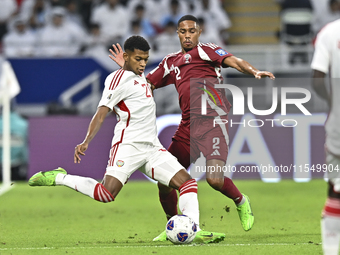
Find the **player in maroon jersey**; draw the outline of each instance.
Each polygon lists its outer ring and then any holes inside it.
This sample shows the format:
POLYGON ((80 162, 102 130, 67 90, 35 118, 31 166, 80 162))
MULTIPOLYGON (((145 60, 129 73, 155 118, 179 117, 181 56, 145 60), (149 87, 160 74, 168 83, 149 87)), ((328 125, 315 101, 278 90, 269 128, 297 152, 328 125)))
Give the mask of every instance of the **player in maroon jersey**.
MULTIPOLYGON (((244 60, 236 57, 214 44, 210 43, 204 44, 198 42, 201 31, 197 18, 191 15, 185 15, 179 20, 177 32, 180 40, 182 50, 178 52, 167 55, 158 66, 147 75, 148 80, 155 89, 171 84, 175 84, 179 97, 179 102, 182 112, 182 120, 176 132, 168 149, 179 161, 186 168, 199 157, 201 151, 206 159, 206 179, 210 186, 235 202, 241 223, 245 231, 251 230, 254 222, 254 218, 248 197, 239 191, 230 178, 225 177, 223 171, 212 171, 208 169, 223 169, 227 161, 229 139, 227 128, 222 124, 213 129, 211 124, 214 119, 226 119, 231 106, 226 98, 223 90, 214 89, 213 84, 222 83, 222 77, 220 73, 221 67, 231 67, 243 73, 252 75, 259 80, 263 77, 275 78, 273 74, 267 71, 260 71, 244 60), (201 113, 201 101, 202 89, 219 95, 216 104, 207 104, 207 112, 204 118, 201 113)), ((158 182, 160 202, 168 218, 177 214, 177 192, 159 183, 158 182)), ((165 231, 154 239, 154 241, 166 241, 165 231)), ((119 62, 119 56, 111 50, 113 61, 119 62)), ((116 53, 120 50, 115 47, 116 53)))

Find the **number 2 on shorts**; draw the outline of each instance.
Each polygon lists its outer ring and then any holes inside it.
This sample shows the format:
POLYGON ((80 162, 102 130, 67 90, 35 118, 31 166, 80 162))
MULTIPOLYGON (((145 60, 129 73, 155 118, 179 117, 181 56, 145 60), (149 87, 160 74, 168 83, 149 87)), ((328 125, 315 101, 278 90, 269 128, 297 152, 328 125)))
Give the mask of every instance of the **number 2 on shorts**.
POLYGON ((218 137, 214 137, 213 140, 213 147, 211 148, 216 149, 220 149, 219 142, 220 144, 220 138, 218 137))

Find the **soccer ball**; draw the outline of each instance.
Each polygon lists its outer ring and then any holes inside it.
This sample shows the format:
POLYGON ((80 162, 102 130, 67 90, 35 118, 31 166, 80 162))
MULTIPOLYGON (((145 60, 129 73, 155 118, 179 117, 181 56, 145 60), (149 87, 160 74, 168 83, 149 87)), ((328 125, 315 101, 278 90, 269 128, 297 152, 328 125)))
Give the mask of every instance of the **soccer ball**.
POLYGON ((196 235, 197 231, 197 226, 195 222, 189 217, 185 215, 176 215, 169 219, 167 223, 166 228, 166 233, 167 237, 172 243, 177 244, 187 244, 191 242, 192 242, 196 235))

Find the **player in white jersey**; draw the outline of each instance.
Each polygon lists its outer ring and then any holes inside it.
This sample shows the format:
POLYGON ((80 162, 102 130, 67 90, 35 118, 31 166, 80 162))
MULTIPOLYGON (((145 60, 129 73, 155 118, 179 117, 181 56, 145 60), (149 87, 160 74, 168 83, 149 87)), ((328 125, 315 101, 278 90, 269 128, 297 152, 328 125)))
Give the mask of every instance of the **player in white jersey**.
MULTIPOLYGON (((155 103, 149 86, 144 76, 144 71, 149 55, 149 45, 145 39, 139 36, 132 36, 125 41, 124 48, 124 57, 125 63, 123 68, 108 75, 105 81, 105 88, 97 110, 90 123, 84 141, 75 148, 74 163, 80 163, 80 156, 84 156, 89 144, 99 130, 105 118, 110 111, 114 111, 117 115, 119 120, 115 128, 115 134, 112 140, 112 146, 105 175, 102 184, 91 178, 67 174, 63 167, 51 171, 39 172, 32 176, 29 181, 29 186, 47 186, 64 185, 82 193, 100 202, 110 202, 114 200, 132 173, 138 169, 150 177, 164 184, 179 190, 179 206, 182 213, 192 218, 199 228, 199 210, 197 198, 197 183, 168 151, 162 146, 157 137, 155 107, 155 103)), ((212 232, 202 231, 206 232, 197 242, 216 242, 224 239, 216 239, 212 232)))
POLYGON ((328 197, 322 213, 321 227, 322 235, 322 242, 324 254, 331 255, 338 254, 339 250, 340 234, 340 149, 340 61, 340 19, 328 24, 321 30, 317 36, 315 46, 315 50, 311 66, 313 70, 313 87, 317 94, 328 102, 330 110, 325 126, 326 136, 325 151, 326 149, 326 162, 328 169, 326 176, 328 179, 328 197), (328 92, 325 80, 326 74, 329 74, 329 82, 331 86, 330 92, 328 92))

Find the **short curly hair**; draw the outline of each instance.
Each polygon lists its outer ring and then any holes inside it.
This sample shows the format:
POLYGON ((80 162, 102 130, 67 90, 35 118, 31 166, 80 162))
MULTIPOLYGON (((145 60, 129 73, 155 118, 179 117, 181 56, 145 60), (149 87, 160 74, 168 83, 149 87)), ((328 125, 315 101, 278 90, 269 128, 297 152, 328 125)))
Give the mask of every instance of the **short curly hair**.
POLYGON ((149 43, 148 43, 146 39, 145 39, 141 36, 137 35, 133 35, 126 40, 124 44, 124 49, 125 51, 128 50, 133 52, 136 49, 144 51, 149 51, 150 49, 149 43))

